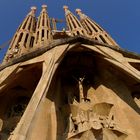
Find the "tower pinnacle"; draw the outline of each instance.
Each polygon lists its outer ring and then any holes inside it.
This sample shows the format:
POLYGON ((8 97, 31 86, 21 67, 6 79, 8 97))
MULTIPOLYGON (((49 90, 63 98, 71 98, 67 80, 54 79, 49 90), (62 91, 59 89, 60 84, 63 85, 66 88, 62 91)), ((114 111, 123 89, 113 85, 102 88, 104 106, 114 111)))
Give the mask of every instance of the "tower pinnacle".
POLYGON ((42 5, 42 11, 40 12, 46 12, 47 10, 47 5, 42 5))
POLYGON ((37 9, 34 5, 33 7, 32 5, 31 10, 28 15, 36 16, 35 15, 35 13, 37 9))
POLYGON ((68 6, 63 6, 64 12, 65 10, 65 14, 67 25, 68 27, 71 32, 72 37, 73 36, 78 35, 83 35, 87 36, 86 30, 85 30, 80 22, 77 18, 76 16, 75 16, 69 11, 68 6))
POLYGON ((32 11, 36 11, 37 8, 34 6, 32 6, 31 9, 32 11))
POLYGON ((40 47, 40 46, 48 44, 52 39, 51 28, 50 23, 50 19, 47 12, 47 5, 42 5, 42 10, 38 19, 36 29, 35 37, 36 37, 35 41, 35 45, 36 47, 40 47))
POLYGON ((103 30, 100 26, 87 16, 86 15, 82 13, 81 9, 76 9, 76 13, 79 15, 80 19, 81 22, 83 26, 86 30, 90 38, 92 38, 101 42, 104 43, 111 45, 113 45, 118 46, 114 40, 103 30))
POLYGON ((68 8, 69 7, 65 5, 64 7, 63 5, 63 8, 65 12, 65 16, 66 16, 70 13, 71 13, 68 8))
POLYGON ((47 7, 48 6, 44 4, 43 6, 42 4, 42 8, 46 9, 47 7))
POLYGON ((81 13, 81 9, 77 8, 76 11, 76 13, 81 13))
POLYGON ((68 10, 68 6, 64 5, 63 8, 64 10, 68 10))
POLYGON ((31 10, 27 15, 20 26, 19 27, 14 36, 10 44, 10 46, 8 50, 4 59, 5 62, 10 61, 11 58, 14 58, 20 56, 21 54, 25 54, 29 49, 29 48, 33 47, 34 40, 34 36, 36 20, 35 15, 36 7, 31 7, 31 10))
POLYGON ((82 13, 81 9, 76 9, 76 13, 80 16, 81 19, 88 17, 82 13))

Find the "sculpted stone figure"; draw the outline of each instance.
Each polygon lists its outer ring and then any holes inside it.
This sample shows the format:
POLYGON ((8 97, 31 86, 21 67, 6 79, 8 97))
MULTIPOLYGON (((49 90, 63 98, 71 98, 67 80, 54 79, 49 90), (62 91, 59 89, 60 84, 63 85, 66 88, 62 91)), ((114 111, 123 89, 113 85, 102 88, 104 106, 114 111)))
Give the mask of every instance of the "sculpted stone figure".
POLYGON ((83 86, 83 82, 85 78, 83 77, 84 78, 79 78, 78 82, 79 88, 79 94, 80 100, 79 98, 80 102, 84 102, 84 97, 83 86))

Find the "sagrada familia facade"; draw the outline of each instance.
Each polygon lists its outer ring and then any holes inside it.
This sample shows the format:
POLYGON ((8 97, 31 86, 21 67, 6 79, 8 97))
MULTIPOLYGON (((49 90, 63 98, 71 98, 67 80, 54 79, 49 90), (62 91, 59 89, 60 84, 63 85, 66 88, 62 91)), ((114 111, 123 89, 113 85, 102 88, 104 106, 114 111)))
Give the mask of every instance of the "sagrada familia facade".
POLYGON ((140 64, 140 56, 122 49, 111 37, 104 29, 86 15, 79 9, 76 9, 77 17, 69 10, 67 6, 63 6, 64 9, 67 27, 61 31, 57 30, 55 18, 50 18, 47 11, 47 6, 43 4, 42 11, 37 19, 35 15, 36 7, 32 7, 31 10, 17 30, 10 44, 7 52, 0 67, 0 140, 140 140, 140 64))

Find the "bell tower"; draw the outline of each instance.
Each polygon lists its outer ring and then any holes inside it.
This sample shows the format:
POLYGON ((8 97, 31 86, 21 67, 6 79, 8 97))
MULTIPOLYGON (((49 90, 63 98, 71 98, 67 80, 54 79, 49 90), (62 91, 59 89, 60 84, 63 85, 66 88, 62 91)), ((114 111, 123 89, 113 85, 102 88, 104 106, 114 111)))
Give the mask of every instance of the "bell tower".
POLYGON ((50 19, 47 12, 46 7, 47 9, 47 5, 42 5, 42 10, 38 19, 37 23, 35 37, 36 35, 35 46, 37 47, 41 47, 41 46, 49 44, 50 41, 51 43, 52 37, 52 36, 50 24, 50 19))
POLYGON ((64 8, 66 20, 68 28, 70 31, 72 36, 81 35, 85 35, 86 37, 87 33, 86 30, 85 30, 80 22, 75 15, 74 15, 68 10, 68 6, 64 6, 63 8, 64 8))
POLYGON ((81 9, 76 9, 76 13, 79 15, 80 19, 81 22, 83 26, 86 30, 90 38, 92 38, 101 42, 104 43, 115 46, 118 46, 116 42, 111 38, 109 34, 107 34, 107 32, 100 27, 100 26, 87 16, 86 15, 82 13, 81 9))
POLYGON ((36 20, 35 15, 36 7, 31 7, 31 10, 17 30, 12 40, 9 48, 4 59, 4 61, 9 61, 9 59, 16 57, 22 54, 24 54, 30 49, 28 48, 32 48, 34 43, 34 36, 36 20))

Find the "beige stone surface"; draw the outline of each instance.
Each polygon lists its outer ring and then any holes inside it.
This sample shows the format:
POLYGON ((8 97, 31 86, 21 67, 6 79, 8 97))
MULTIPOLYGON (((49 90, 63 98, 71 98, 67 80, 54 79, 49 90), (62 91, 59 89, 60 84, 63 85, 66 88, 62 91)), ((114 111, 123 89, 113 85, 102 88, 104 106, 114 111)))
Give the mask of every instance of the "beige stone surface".
MULTIPOLYGON (((139 64, 140 60, 139 56, 128 53, 118 48, 116 42, 109 42, 105 43, 89 38, 83 23, 88 22, 87 26, 90 27, 91 25, 96 27, 98 31, 98 36, 103 35, 106 35, 105 32, 100 32, 101 28, 79 10, 76 11, 84 21, 80 21, 69 11, 67 6, 64 7, 67 23, 70 29, 69 32, 72 35, 66 37, 66 32, 57 32, 59 40, 56 42, 52 35, 49 17, 46 10, 47 6, 43 4, 41 13, 37 25, 37 29, 30 31, 29 36, 34 36, 36 41, 37 32, 39 32, 38 42, 32 46, 34 48, 19 46, 23 53, 15 54, 14 58, 5 59, 17 44, 16 40, 12 43, 0 68, 0 139, 5 140, 140 140, 140 134, 139 132, 140 128, 140 68, 139 64), (42 34, 42 30, 48 32, 50 36, 39 36, 42 34), (87 36, 87 38, 79 37, 78 34, 87 36), (34 49, 38 46, 38 52, 34 49), (77 36, 72 39, 70 36, 77 36)), ((25 34, 29 31, 20 30, 22 28, 28 28, 30 24, 33 28, 35 13, 35 7, 32 7, 31 11, 27 16, 16 33, 15 36, 19 37, 21 32, 25 34)), ((28 45, 31 38, 27 41, 24 36, 20 43, 27 43, 28 45)), ((105 36, 105 39, 111 39, 110 35, 109 38, 105 36)), ((96 32, 92 32, 92 38, 96 32)))

